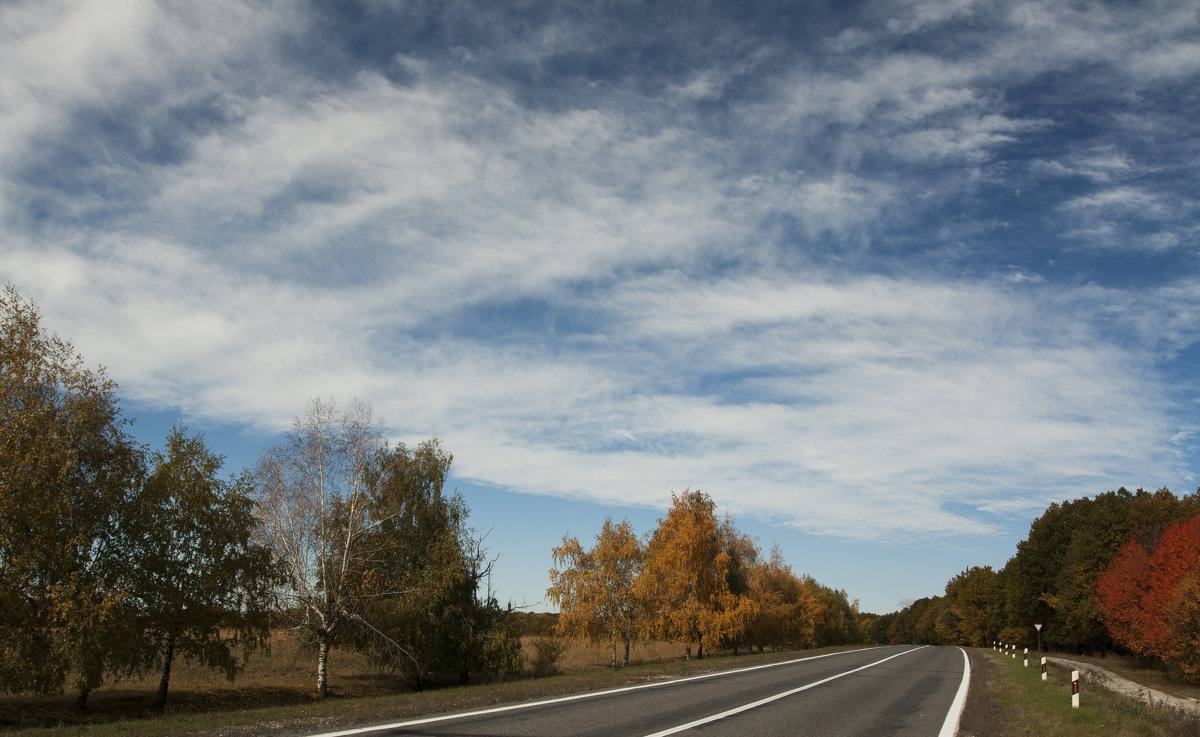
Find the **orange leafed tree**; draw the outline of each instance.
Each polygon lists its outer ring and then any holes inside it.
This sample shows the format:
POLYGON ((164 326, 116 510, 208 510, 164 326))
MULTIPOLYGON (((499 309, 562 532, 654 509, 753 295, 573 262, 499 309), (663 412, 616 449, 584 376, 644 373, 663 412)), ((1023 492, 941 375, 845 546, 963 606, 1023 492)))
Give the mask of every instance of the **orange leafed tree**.
POLYGON ((563 544, 552 551, 555 567, 550 570, 551 585, 546 595, 561 609, 557 627, 560 634, 569 638, 608 645, 612 651, 612 666, 616 667, 616 649, 618 642, 624 645, 623 667, 628 665, 631 642, 638 634, 644 609, 634 590, 635 582, 641 573, 644 561, 644 548, 627 520, 614 525, 610 517, 605 522, 593 548, 585 550, 576 538, 564 538, 563 544))
POLYGON ((1183 576, 1176 586, 1174 597, 1164 611, 1170 630, 1170 643, 1166 658, 1173 666, 1178 676, 1193 683, 1200 682, 1200 571, 1192 571, 1183 576))
POLYGON ((750 580, 752 596, 759 604, 759 610, 750 627, 748 638, 752 645, 802 648, 814 645, 815 618, 818 602, 812 589, 796 577, 777 546, 772 549, 770 558, 755 565, 750 580))
POLYGON ((1200 515, 1166 529, 1154 550, 1148 550, 1137 540, 1130 541, 1119 552, 1097 581, 1096 603, 1115 641, 1140 654, 1156 656, 1169 665, 1177 674, 1192 680, 1200 679, 1200 643, 1188 623, 1200 621, 1200 515))
POLYGON ((661 519, 647 546, 645 569, 636 586, 639 597, 646 602, 651 614, 645 619, 645 631, 649 636, 684 642, 690 658, 692 642, 697 644, 698 657, 721 642, 737 642, 748 628, 758 609, 756 602, 731 586, 731 578, 737 580, 734 555, 741 541, 727 539, 733 524, 719 525, 713 500, 703 492, 686 490, 681 494, 672 493, 673 504, 666 517, 661 519))

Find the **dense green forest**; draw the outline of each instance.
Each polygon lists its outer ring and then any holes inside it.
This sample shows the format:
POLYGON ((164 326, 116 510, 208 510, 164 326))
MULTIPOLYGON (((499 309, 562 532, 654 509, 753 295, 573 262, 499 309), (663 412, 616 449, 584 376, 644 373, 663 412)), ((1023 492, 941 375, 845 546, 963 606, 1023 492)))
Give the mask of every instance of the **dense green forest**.
POLYGON ((862 624, 865 640, 878 643, 903 642, 989 646, 995 641, 1070 652, 1103 654, 1114 649, 1161 661, 1178 677, 1195 681, 1200 660, 1200 579, 1200 493, 1177 496, 1168 490, 1130 492, 1123 488, 1091 497, 1053 504, 1031 525, 1028 537, 1018 544, 1016 553, 999 572, 989 567, 971 567, 948 581, 944 595, 921 599, 901 611, 881 616, 867 615, 862 624), (1039 634, 1034 624, 1044 625, 1039 634))

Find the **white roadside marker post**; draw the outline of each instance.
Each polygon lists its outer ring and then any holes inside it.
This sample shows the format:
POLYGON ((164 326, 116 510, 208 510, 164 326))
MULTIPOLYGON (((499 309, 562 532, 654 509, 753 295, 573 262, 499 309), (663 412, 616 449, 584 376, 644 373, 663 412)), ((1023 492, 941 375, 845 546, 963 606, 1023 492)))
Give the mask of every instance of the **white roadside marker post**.
POLYGON ((1080 673, 1078 670, 1074 670, 1071 675, 1072 683, 1072 708, 1080 708, 1079 681, 1080 673))
POLYGON ((1029 667, 1029 648, 1024 648, 1024 652, 1023 667, 1029 667))
POLYGON ((1047 681, 1048 677, 1047 672, 1047 658, 1042 656, 1041 661, 1041 681, 1047 681))

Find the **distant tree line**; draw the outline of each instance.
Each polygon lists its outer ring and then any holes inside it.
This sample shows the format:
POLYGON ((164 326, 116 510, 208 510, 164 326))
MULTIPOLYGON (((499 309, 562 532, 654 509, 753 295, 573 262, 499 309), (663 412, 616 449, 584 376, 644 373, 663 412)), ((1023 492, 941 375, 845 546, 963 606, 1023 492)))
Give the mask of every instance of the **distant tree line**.
POLYGON ((672 505, 654 530, 639 538, 628 521, 615 524, 608 518, 589 549, 570 536, 552 551, 555 566, 550 572, 549 599, 560 608, 556 629, 559 636, 611 647, 613 667, 621 650, 621 665, 628 665, 630 643, 652 639, 683 643, 686 658, 719 649, 801 648, 852 643, 860 640, 858 604, 848 600, 846 593, 823 586, 809 576, 796 577, 776 547, 766 558, 752 539, 738 531, 731 517, 718 518, 715 503, 706 493, 690 490, 672 496, 672 505))
POLYGON ((518 623, 483 587, 491 564, 466 520, 468 511, 460 496, 442 491, 452 458, 434 438, 414 448, 388 444, 368 404, 356 400, 346 409, 315 398, 280 445, 266 450, 253 469, 222 479, 223 458, 209 450, 203 437, 173 427, 162 450, 152 451, 135 443, 117 404, 115 383, 100 369, 89 369, 70 343, 43 329, 38 309, 9 284, 0 295, 0 691, 54 693, 73 687, 83 708, 89 693, 107 680, 160 671, 159 707, 167 700, 172 663, 180 657, 223 671, 231 680, 244 666, 246 656, 268 644, 272 626, 284 625, 314 646, 318 660, 316 692, 326 695, 328 652, 338 644, 366 651, 380 663, 393 665, 419 688, 432 677, 465 680, 474 672, 507 673, 521 668, 518 623))
POLYGON ((1016 553, 999 572, 989 567, 970 567, 949 581, 942 596, 921 599, 897 613, 863 618, 864 636, 868 642, 947 644, 990 646, 995 640, 1032 649, 1039 640, 1044 648, 1081 653, 1127 652, 1161 661, 1176 677, 1200 681, 1200 492, 1179 497, 1165 488, 1154 492, 1119 490, 1052 505, 1031 525, 1028 537, 1018 544, 1016 553), (1033 625, 1043 624, 1040 635, 1033 625))

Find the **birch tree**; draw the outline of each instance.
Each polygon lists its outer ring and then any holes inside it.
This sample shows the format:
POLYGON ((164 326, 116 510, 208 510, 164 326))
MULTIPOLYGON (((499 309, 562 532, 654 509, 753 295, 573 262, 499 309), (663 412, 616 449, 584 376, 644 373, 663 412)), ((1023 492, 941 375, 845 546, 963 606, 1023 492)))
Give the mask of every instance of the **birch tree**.
POLYGON ((775 545, 768 560, 760 562, 752 568, 750 580, 752 595, 759 607, 758 615, 753 619, 748 636, 752 644, 777 646, 784 645, 794 648, 804 648, 814 644, 815 619, 818 604, 813 590, 796 577, 784 559, 781 550, 775 545))
POLYGON ((586 551, 576 538, 564 538, 563 544, 552 551, 555 567, 550 570, 551 585, 546 594, 560 610, 557 628, 560 635, 579 640, 606 644, 612 650, 611 665, 616 668, 616 649, 619 642, 624 644, 623 667, 628 665, 630 644, 636 637, 646 610, 634 590, 635 582, 641 574, 645 558, 644 548, 628 520, 614 525, 610 517, 605 522, 592 548, 586 551))
POLYGON ((730 582, 734 569, 730 541, 725 540, 715 513, 715 504, 708 495, 698 491, 685 490, 681 495, 672 494, 673 504, 666 517, 661 519, 647 546, 645 569, 638 581, 638 595, 645 600, 652 613, 643 626, 648 635, 685 642, 687 655, 690 659, 692 642, 696 644, 698 658, 722 641, 736 641, 749 626, 758 608, 750 598, 731 589, 730 582))
POLYGON ((286 583, 278 590, 280 612, 296 627, 313 635, 318 645, 317 693, 322 699, 326 695, 328 654, 332 645, 346 628, 356 625, 368 626, 364 613, 371 599, 370 587, 363 574, 370 568, 365 542, 371 527, 369 511, 380 476, 372 471, 373 462, 386 447, 381 426, 368 403, 356 399, 343 411, 334 401, 312 398, 304 414, 296 419, 284 442, 263 452, 256 469, 261 541, 272 550, 281 564, 286 583))

